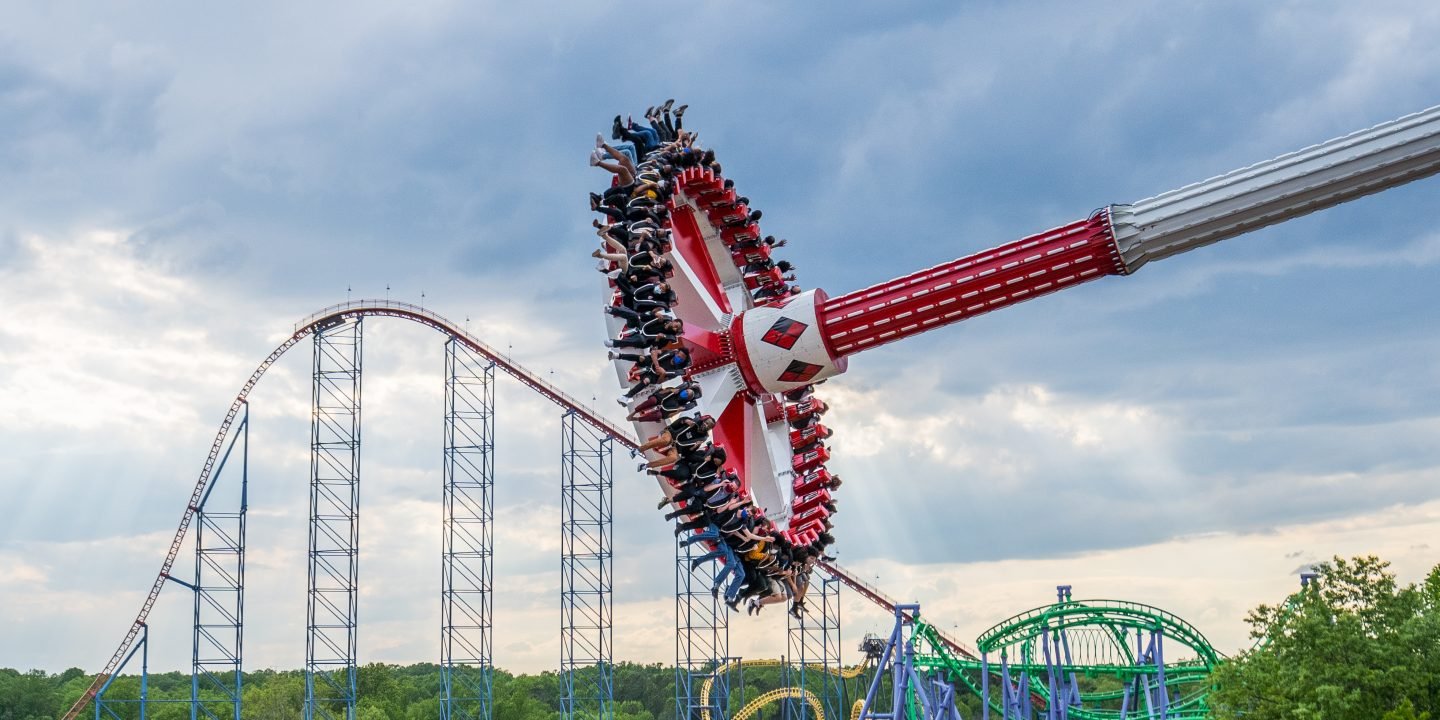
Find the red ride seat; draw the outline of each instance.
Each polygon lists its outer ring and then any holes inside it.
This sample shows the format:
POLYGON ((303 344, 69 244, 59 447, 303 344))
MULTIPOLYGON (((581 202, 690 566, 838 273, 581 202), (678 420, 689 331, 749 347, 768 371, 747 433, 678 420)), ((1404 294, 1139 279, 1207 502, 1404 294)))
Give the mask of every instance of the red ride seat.
POLYGON ((815 414, 824 412, 829 409, 823 402, 812 396, 797 403, 787 405, 786 410, 787 420, 793 421, 805 418, 815 414))
POLYGON ((793 513, 799 514, 807 511, 824 503, 831 501, 831 493, 826 489, 821 489, 815 492, 805 495, 799 500, 793 503, 793 513))
POLYGON ((789 436, 792 449, 798 449, 815 441, 825 439, 828 433, 827 429, 823 424, 817 423, 809 427, 801 430, 791 430, 789 436))
POLYGON ((824 464, 830 457, 829 451, 822 446, 804 453, 792 456, 792 467, 797 473, 809 470, 824 464))
POLYGON ((748 215, 750 211, 747 204, 733 204, 732 205, 715 207, 707 210, 707 215, 710 219, 712 224, 719 227, 728 222, 732 222, 745 219, 748 215))
POLYGON ((703 210, 708 210, 722 206, 733 205, 736 199, 736 195, 733 189, 729 190, 725 189, 721 186, 717 185, 713 190, 708 189, 700 194, 696 198, 696 205, 703 210))
POLYGON ((684 189, 687 195, 695 198, 710 197, 717 197, 729 192, 733 197, 733 191, 726 191, 721 182, 712 180, 698 179, 684 184, 684 189))
POLYGON ((810 471, 799 477, 794 481, 793 488, 795 496, 803 496, 827 488, 832 478, 829 471, 822 467, 810 471))
POLYGON ((814 538, 818 533, 814 524, 807 524, 804 528, 796 526, 794 533, 796 538, 793 542, 798 546, 807 546, 814 542, 814 538))
POLYGON ((743 276, 743 280, 747 289, 754 290, 761 287, 770 286, 783 282, 782 272, 777 268, 770 268, 772 269, 756 273, 750 273, 743 276))
POLYGON ((715 192, 723 190, 723 182, 711 176, 707 177, 702 173, 689 169, 680 175, 676 183, 676 187, 683 190, 688 194, 693 196, 709 192, 715 192))
POLYGON ((817 533, 824 529, 823 521, 828 516, 828 512, 821 508, 817 508, 816 510, 802 517, 791 518, 791 522, 799 533, 817 533))
POLYGON ((681 178, 688 183, 695 183, 708 181, 713 182, 719 182, 708 168, 690 167, 681 172, 681 178))
POLYGON ((732 249, 731 252, 732 259, 737 267, 742 267, 749 264, 759 262, 768 259, 771 255, 771 247, 767 245, 760 245, 755 247, 744 247, 732 249))
POLYGON ((721 236, 722 240, 728 247, 743 243, 757 240, 760 236, 760 227, 752 222, 740 227, 726 228, 721 229, 721 236))

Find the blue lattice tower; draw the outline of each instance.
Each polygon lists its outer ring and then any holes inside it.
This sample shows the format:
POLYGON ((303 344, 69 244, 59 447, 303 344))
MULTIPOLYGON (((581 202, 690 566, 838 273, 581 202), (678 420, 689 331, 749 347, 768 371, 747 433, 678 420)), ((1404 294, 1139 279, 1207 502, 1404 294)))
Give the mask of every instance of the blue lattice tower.
MULTIPOLYGON (((789 660, 783 671, 785 685, 805 688, 819 698, 826 718, 839 718, 845 716, 845 681, 839 674, 843 669, 841 655, 842 644, 840 614, 840 580, 817 568, 810 576, 805 600, 806 612, 799 618, 788 616, 787 655, 789 660)), ((804 706, 808 703, 800 698, 789 698, 785 706, 786 717, 798 720, 807 716, 804 706)), ((819 717, 813 710, 808 715, 819 717)))
POLYGON ((248 506, 248 438, 249 406, 246 402, 230 443, 211 477, 195 513, 195 565, 193 585, 188 585, 193 593, 192 678, 191 694, 192 718, 241 720, 243 686, 243 636, 246 514, 248 506), (231 482, 220 495, 215 495, 238 443, 239 482, 231 482), (221 499, 226 495, 233 495, 233 505, 221 499))
POLYGON ((358 578, 358 519, 361 427, 362 321, 358 318, 339 320, 314 332, 312 426, 307 621, 305 718, 355 720, 358 578))
POLYGON ((95 720, 124 720, 132 715, 144 720, 148 713, 148 624, 140 623, 137 629, 137 641, 131 648, 98 690, 93 699, 94 714, 95 720), (111 699, 109 695, 113 684, 122 677, 122 672, 137 653, 141 655, 141 670, 137 697, 111 699), (131 707, 137 708, 135 713, 126 712, 131 707))
POLYGON ((445 431, 442 546, 442 625, 441 630, 442 720, 490 720, 492 714, 493 500, 495 409, 495 365, 452 337, 445 345, 445 431))
POLYGON ((812 578, 810 597, 815 597, 816 590, 819 590, 818 602, 812 605, 812 612, 818 610, 821 644, 819 649, 822 672, 822 689, 821 696, 827 718, 847 717, 847 683, 841 674, 844 669, 842 653, 843 647, 841 612, 841 597, 842 581, 830 574, 817 571, 819 588, 812 578))
POLYGON ((572 409, 562 416, 561 508, 561 720, 611 720, 613 714, 612 601, 613 437, 593 427, 572 409))
POLYGON ((721 720, 728 716, 729 695, 729 678, 723 670, 728 658, 728 611, 714 590, 717 575, 722 566, 718 561, 692 566, 692 561, 709 551, 702 543, 682 545, 677 537, 676 550, 676 720, 721 720), (708 703, 702 694, 708 681, 710 688, 708 703))

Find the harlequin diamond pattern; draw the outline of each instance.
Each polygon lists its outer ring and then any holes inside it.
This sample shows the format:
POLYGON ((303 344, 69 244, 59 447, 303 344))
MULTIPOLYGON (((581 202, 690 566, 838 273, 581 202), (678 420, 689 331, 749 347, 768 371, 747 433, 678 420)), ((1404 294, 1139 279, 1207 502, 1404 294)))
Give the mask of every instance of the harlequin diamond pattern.
POLYGON ((788 366, 784 372, 779 376, 778 380, 782 382, 806 382, 813 378, 822 368, 822 365, 808 363, 797 360, 793 360, 788 366))
POLYGON ((808 328, 807 324, 785 317, 780 317, 762 337, 762 341, 788 350, 792 348, 803 333, 808 328))

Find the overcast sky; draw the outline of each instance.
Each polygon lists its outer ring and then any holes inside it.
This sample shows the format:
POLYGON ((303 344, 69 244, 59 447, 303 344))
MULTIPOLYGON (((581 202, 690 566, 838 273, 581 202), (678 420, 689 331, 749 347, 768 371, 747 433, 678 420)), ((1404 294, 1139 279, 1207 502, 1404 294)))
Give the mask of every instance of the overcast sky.
MULTIPOLYGON (((772 232, 786 238, 802 284, 838 293, 943 261, 1440 103, 1440 7, 1433 2, 895 3, 279 3, 235 5, 0 3, 0 616, 0 666, 98 669, 110 655, 150 585, 219 421, 239 385, 303 315, 351 296, 422 300, 580 397, 610 397, 585 192, 607 181, 584 157, 611 117, 674 97, 772 232)), ((1431 179, 853 358, 849 374, 825 385, 836 470, 847 477, 836 527, 840 560, 964 638, 1053 597, 1053 586, 1159 605, 1195 623, 1225 652, 1246 645, 1245 610, 1291 592, 1299 567, 1335 554, 1379 553, 1412 581, 1440 559, 1440 180, 1431 179)), ((437 659, 442 339, 432 330, 366 320, 361 660, 408 662, 437 659)), ((247 661, 251 667, 303 665, 309 359, 301 345, 253 393, 247 661)), ((496 664, 519 671, 553 668, 558 660, 558 410, 508 382, 500 390, 496 664)), ((671 532, 654 508, 655 487, 622 464, 617 483, 616 659, 671 662, 671 532)), ((151 618, 154 668, 189 667, 189 597, 172 586, 151 618)), ((781 613, 734 621, 732 654, 781 655, 781 613)), ((885 620, 853 599, 845 602, 847 645, 885 620)))

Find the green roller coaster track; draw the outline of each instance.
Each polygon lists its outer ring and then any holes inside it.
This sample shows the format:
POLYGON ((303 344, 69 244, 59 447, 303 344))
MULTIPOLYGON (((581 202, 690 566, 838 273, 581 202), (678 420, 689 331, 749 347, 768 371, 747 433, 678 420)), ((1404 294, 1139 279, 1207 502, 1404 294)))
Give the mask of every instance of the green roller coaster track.
MULTIPOLYGON (((1142 696, 1159 692, 1156 664, 1144 656, 1139 640, 1145 633, 1157 633, 1164 637, 1165 653, 1164 683, 1169 695, 1165 718, 1177 720, 1196 720, 1206 717, 1210 673, 1222 658, 1197 628, 1177 616, 1160 609, 1134 602, 1105 600, 1067 600, 1015 615, 981 634, 976 645, 988 659, 998 653, 1006 657, 1012 677, 1023 678, 1036 708, 1048 708, 1052 699, 1051 669, 1055 669, 1077 689, 1063 715, 1073 720, 1117 720, 1148 715, 1139 705, 1142 696), (1065 657, 1045 663, 1042 643, 1049 639, 1060 656, 1062 637, 1065 657), (1134 691, 1127 712, 1121 712, 1127 687, 1134 691)), ((959 657, 947 649, 933 627, 917 619, 914 632, 918 668, 943 674, 949 680, 964 686, 978 697, 983 696, 983 674, 991 674, 989 703, 993 712, 1002 714, 997 663, 959 657)))

